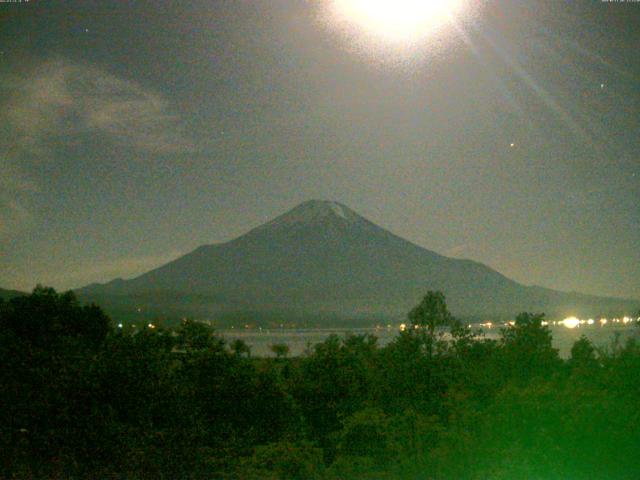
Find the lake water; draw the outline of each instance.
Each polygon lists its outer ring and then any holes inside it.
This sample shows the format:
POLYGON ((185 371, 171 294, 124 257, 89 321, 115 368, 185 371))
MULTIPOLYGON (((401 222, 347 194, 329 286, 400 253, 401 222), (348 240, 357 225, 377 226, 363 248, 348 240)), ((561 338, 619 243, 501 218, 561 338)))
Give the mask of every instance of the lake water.
MULTIPOLYGON (((302 355, 309 346, 324 341, 330 334, 336 334, 343 337, 349 334, 363 334, 367 333, 377 336, 379 345, 385 345, 392 341, 398 334, 400 328, 396 327, 382 328, 308 329, 231 329, 218 331, 228 341, 238 338, 244 340, 251 348, 251 355, 269 357, 274 355, 270 349, 270 345, 285 343, 290 347, 290 356, 302 355)), ((606 347, 611 345, 617 334, 621 342, 631 337, 640 337, 640 330, 635 322, 627 324, 593 325, 580 325, 574 328, 568 328, 562 325, 549 325, 553 338, 553 346, 559 349, 560 356, 567 359, 570 355, 570 351, 574 342, 584 335, 598 347, 606 347)), ((485 338, 494 339, 500 338, 500 326, 494 326, 490 328, 482 327, 485 338)), ((473 326, 474 330, 481 327, 473 326)))

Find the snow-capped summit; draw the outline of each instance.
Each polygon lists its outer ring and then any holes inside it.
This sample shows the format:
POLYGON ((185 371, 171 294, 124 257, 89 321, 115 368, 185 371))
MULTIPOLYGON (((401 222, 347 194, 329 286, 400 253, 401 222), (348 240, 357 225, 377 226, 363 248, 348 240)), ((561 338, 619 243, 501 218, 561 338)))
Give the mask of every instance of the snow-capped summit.
POLYGON ((338 219, 346 222, 355 223, 366 221, 365 219, 346 206, 336 201, 320 200, 310 200, 300 204, 269 222, 256 229, 262 229, 277 226, 290 226, 310 224, 329 219, 338 219))

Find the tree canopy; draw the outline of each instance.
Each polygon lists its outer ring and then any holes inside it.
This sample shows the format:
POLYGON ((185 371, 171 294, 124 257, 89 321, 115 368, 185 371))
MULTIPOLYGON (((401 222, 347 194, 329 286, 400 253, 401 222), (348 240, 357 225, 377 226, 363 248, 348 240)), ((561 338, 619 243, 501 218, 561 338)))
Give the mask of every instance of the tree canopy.
POLYGON ((0 304, 0 478, 142 478, 299 479, 455 479, 514 478, 631 479, 640 471, 640 418, 637 414, 637 400, 640 389, 640 344, 633 339, 604 350, 595 347, 584 337, 576 341, 567 360, 559 358, 543 314, 523 313, 493 341, 461 328, 453 328, 451 337, 425 345, 425 338, 452 321, 442 294, 429 292, 411 316, 422 328, 401 333, 390 343, 382 346, 372 334, 331 335, 299 357, 290 357, 287 344, 274 344, 276 358, 249 356, 246 342, 227 342, 207 324, 188 319, 176 328, 109 329, 109 320, 97 306, 81 306, 72 294, 60 294, 38 286, 31 295, 0 304))
POLYGON ((445 296, 441 291, 428 291, 419 304, 412 309, 408 314, 408 318, 412 326, 416 326, 427 329, 431 336, 434 334, 436 328, 442 326, 448 326, 452 324, 454 319, 447 307, 445 296))

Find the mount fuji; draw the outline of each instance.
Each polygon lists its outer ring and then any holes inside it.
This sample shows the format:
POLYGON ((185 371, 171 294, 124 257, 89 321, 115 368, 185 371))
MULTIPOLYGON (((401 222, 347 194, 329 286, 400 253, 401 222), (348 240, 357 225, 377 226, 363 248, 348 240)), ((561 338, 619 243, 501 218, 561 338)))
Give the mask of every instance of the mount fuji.
POLYGON ((375 316, 402 317, 429 290, 443 290, 452 313, 460 317, 507 318, 521 311, 542 311, 552 315, 596 315, 629 311, 638 307, 640 302, 557 291, 535 286, 526 286, 513 281, 489 267, 475 261, 449 258, 411 243, 376 225, 341 203, 311 199, 270 221, 229 242, 202 246, 183 256, 130 280, 118 279, 105 284, 93 284, 76 291, 81 299, 99 302, 109 310, 130 311, 141 309, 159 314, 212 318, 231 313, 253 312, 279 314, 327 316, 350 318, 375 316))

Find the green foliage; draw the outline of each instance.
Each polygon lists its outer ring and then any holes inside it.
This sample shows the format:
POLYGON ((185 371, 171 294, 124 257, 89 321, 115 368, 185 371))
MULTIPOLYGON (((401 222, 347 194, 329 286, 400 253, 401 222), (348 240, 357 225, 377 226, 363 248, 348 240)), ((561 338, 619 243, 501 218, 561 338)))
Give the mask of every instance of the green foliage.
POLYGON ((250 347, 244 340, 240 339, 235 339, 231 342, 230 347, 232 351, 236 356, 240 357, 244 356, 249 357, 251 351, 250 347))
POLYGON ((259 446, 255 448, 253 456, 241 462, 238 474, 238 478, 261 480, 318 480, 323 478, 324 468, 322 450, 306 442, 293 443, 286 441, 281 441, 259 446))
POLYGON ((223 349, 225 344, 224 340, 214 334, 213 329, 209 326, 203 323, 195 321, 191 319, 184 319, 176 330, 177 347, 188 352, 202 351, 206 350, 219 351, 223 349))
POLYGON ((393 454, 391 443, 388 417, 380 410, 376 408, 363 408, 344 420, 339 436, 339 441, 337 447, 338 456, 357 457, 369 457, 373 464, 385 465, 393 454))
POLYGON ((31 295, 15 297, 2 306, 0 321, 0 329, 37 348, 43 348, 61 341, 72 339, 78 339, 92 346, 97 346, 105 339, 110 330, 110 319, 96 305, 80 306, 74 294, 70 291, 59 295, 54 289, 37 286, 33 291, 31 295))
POLYGON ((408 318, 412 326, 417 326, 423 328, 427 328, 432 337, 436 328, 442 326, 448 326, 452 324, 454 320, 447 307, 445 297, 443 293, 439 291, 429 291, 423 298, 420 303, 409 312, 408 318))
POLYGON ((569 365, 574 368, 592 371, 597 368, 598 364, 595 347, 592 344, 583 334, 574 344, 571 349, 571 356, 569 361, 569 365))
POLYGON ((516 317, 515 324, 502 330, 502 356, 503 366, 509 373, 511 377, 526 382, 535 377, 551 375, 561 365, 557 349, 552 347, 552 337, 549 328, 543 324, 544 314, 521 313, 516 317))
POLYGON ((246 343, 234 340, 229 347, 205 324, 186 320, 174 331, 153 328, 110 331, 108 318, 96 307, 80 306, 74 296, 39 287, 30 295, 0 303, 0 478, 79 478, 364 479, 511 479, 515 478, 632 479, 640 469, 640 346, 633 338, 623 344, 617 339, 609 349, 596 350, 585 337, 576 341, 566 362, 558 357, 542 314, 522 313, 497 341, 487 340, 452 322, 442 296, 430 294, 412 317, 424 328, 408 330, 382 348, 373 335, 330 336, 301 357, 287 358, 287 345, 273 346, 277 358, 251 358, 246 343), (435 336, 436 327, 451 325, 451 339, 435 336))
POLYGON ((279 343, 281 344, 274 344, 270 346, 270 350, 276 355, 276 358, 281 359, 286 358, 289 354, 290 350, 288 345, 283 343, 279 343))
POLYGON ((370 370, 376 350, 374 336, 349 336, 342 340, 336 335, 331 335, 325 341, 315 345, 313 353, 300 361, 299 367, 290 380, 293 395, 299 404, 310 429, 312 437, 319 442, 321 446, 328 448, 327 454, 331 455, 335 443, 331 435, 339 430, 341 423, 340 419, 355 412, 366 401, 370 387, 370 370))

